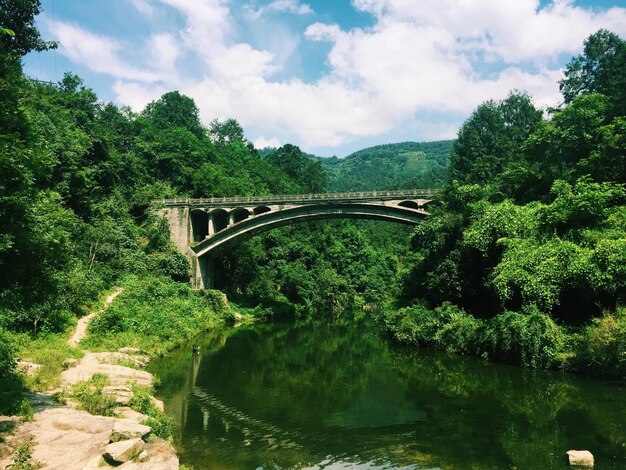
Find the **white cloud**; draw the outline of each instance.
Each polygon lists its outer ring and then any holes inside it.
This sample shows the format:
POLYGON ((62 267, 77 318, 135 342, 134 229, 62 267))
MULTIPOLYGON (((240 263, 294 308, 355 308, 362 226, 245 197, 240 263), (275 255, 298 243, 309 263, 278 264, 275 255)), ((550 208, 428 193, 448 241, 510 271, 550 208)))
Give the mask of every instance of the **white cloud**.
POLYGON ((155 10, 155 8, 146 0, 129 0, 134 7, 141 13, 150 16, 154 14, 155 10))
MULTIPOLYGON (((254 144, 292 142, 310 149, 343 145, 354 140, 415 129, 416 139, 449 138, 466 115, 485 99, 502 99, 513 89, 528 90, 540 106, 555 105, 560 99, 557 81, 562 75, 560 57, 570 55, 580 52, 584 38, 603 26, 626 37, 626 7, 600 11, 579 7, 570 0, 557 0, 541 8, 538 0, 420 0, 418 9, 415 0, 353 0, 354 7, 375 16, 373 27, 345 29, 336 24, 312 23, 302 35, 306 40, 330 42, 326 75, 310 83, 300 78, 276 79, 276 75, 291 54, 298 52, 298 38, 289 38, 284 50, 265 44, 271 51, 254 48, 237 26, 227 0, 158 0, 164 9, 180 13, 185 25, 181 31, 162 31, 145 39, 144 61, 130 61, 121 42, 91 33, 68 23, 56 22, 63 55, 96 71, 116 77, 114 89, 119 102, 139 109, 165 91, 176 89, 195 98, 205 124, 216 118, 233 117, 260 136, 254 144), (182 67, 193 60, 195 74, 182 67), (436 112, 438 120, 428 120, 436 112)), ((308 14, 311 7, 295 0, 278 0, 256 10, 248 9, 248 21, 271 11, 308 14)), ((137 9, 153 5, 144 0, 131 0, 137 9)))
POLYGON ((280 142, 277 138, 273 138, 267 139, 263 136, 260 137, 256 139, 255 139, 253 143, 255 148, 259 149, 270 148, 278 148, 282 146, 280 142))
POLYGON ((265 14, 271 12, 284 12, 299 15, 313 14, 313 11, 310 5, 301 3, 297 0, 276 0, 256 10, 254 10, 248 6, 245 7, 249 16, 253 19, 258 19, 265 14))
POLYGON ((120 58, 120 54, 123 48, 120 43, 110 38, 94 34, 69 23, 56 21, 56 38, 60 44, 60 52, 74 62, 85 65, 94 71, 114 76, 114 77, 148 82, 153 82, 159 79, 158 75, 151 71, 132 66, 120 58))

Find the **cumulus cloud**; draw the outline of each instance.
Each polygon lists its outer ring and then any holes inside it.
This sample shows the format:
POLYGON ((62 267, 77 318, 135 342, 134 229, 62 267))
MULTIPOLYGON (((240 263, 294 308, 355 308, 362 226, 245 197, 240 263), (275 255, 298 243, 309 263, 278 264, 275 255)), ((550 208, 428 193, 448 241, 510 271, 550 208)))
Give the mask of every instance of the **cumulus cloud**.
MULTIPOLYGON (((144 0, 131 0, 137 9, 155 5, 178 13, 185 23, 181 31, 163 31, 145 39, 147 54, 143 66, 123 59, 123 46, 113 39, 99 36, 67 23, 56 24, 63 54, 95 71, 116 77, 114 90, 120 102, 138 109, 168 89, 178 89, 196 99, 206 124, 215 118, 236 117, 245 128, 255 129, 254 144, 292 142, 310 149, 336 147, 363 137, 380 136, 403 129, 422 129, 415 139, 449 138, 463 119, 483 100, 504 98, 512 89, 528 90, 540 107, 559 103, 558 80, 561 76, 562 57, 580 52, 584 38, 603 26, 626 37, 626 8, 595 10, 578 6, 571 0, 556 0, 542 7, 538 0, 421 0, 417 9, 414 0, 352 0, 353 8, 374 16, 372 27, 343 29, 339 24, 322 23, 309 6, 294 0, 276 0, 256 9, 247 8, 247 22, 272 11, 311 15, 312 23, 301 33, 304 40, 330 43, 325 76, 309 82, 297 76, 275 79, 284 65, 284 57, 254 47, 243 34, 231 11, 230 0, 155 0, 150 5, 144 0), (186 75, 180 64, 191 58, 197 65, 196 75, 186 75), (429 121, 427 117, 438 112, 438 119, 429 121), (440 118, 448 113, 451 117, 446 121, 440 118)), ((298 54, 298 40, 288 49, 298 54)))

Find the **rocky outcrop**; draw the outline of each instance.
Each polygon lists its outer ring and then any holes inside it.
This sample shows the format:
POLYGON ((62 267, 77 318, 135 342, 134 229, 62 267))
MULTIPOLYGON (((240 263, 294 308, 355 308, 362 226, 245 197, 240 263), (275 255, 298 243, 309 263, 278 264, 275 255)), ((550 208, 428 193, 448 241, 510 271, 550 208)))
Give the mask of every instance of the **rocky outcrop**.
POLYGON ((569 450, 567 453, 569 465, 571 466, 593 468, 594 466, 594 458, 590 451, 584 450, 569 450))

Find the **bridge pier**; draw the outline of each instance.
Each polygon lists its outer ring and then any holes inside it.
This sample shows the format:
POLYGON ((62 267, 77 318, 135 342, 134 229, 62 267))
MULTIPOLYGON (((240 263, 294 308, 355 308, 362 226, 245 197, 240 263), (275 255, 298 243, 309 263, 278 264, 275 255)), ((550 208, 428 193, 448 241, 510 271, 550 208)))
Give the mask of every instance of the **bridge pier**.
POLYGON ((214 269, 215 261, 213 257, 207 255, 198 257, 194 256, 192 263, 192 288, 199 289, 212 289, 214 286, 214 269))

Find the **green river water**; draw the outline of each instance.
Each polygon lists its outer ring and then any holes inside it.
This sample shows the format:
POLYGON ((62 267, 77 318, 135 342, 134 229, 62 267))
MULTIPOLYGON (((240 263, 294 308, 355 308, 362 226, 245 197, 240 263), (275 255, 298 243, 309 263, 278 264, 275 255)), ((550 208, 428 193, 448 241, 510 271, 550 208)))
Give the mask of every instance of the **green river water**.
POLYGON ((265 325, 211 334, 197 341, 201 348, 200 356, 193 356, 189 345, 150 366, 162 382, 158 394, 175 423, 174 440, 181 462, 197 469, 405 469, 412 468, 470 469, 568 469, 564 453, 570 449, 588 449, 595 455, 597 469, 626 469, 626 387, 622 383, 580 377, 562 373, 534 371, 479 360, 395 346, 363 325, 320 324, 311 326, 265 325))

